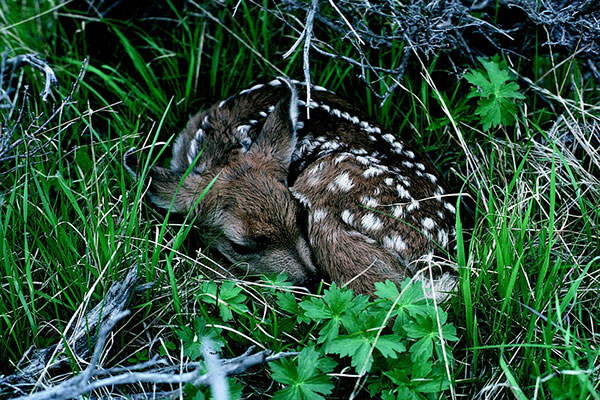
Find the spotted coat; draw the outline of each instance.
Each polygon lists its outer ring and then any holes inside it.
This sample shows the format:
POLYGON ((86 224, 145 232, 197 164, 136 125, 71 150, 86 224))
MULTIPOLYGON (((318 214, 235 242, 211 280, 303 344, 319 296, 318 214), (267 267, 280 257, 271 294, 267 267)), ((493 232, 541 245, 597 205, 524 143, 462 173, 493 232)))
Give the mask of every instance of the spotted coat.
MULTIPOLYGON (((346 100, 321 87, 313 86, 310 103, 306 104, 304 86, 299 82, 293 82, 299 92, 296 140, 286 181, 293 195, 307 211, 307 234, 312 256, 319 271, 340 284, 347 283, 359 292, 372 293, 375 282, 390 279, 398 282, 427 266, 438 256, 446 257, 455 240, 455 198, 451 197, 435 169, 429 162, 390 131, 386 131, 346 100), (309 120, 306 111, 307 107, 311 110, 309 120)), ((257 84, 193 116, 175 142, 171 168, 182 172, 193 164, 193 173, 200 174, 216 165, 226 165, 250 149, 266 120, 287 89, 280 79, 263 84, 257 84)), ((435 270, 437 290, 448 290, 455 282, 453 275, 435 270)))

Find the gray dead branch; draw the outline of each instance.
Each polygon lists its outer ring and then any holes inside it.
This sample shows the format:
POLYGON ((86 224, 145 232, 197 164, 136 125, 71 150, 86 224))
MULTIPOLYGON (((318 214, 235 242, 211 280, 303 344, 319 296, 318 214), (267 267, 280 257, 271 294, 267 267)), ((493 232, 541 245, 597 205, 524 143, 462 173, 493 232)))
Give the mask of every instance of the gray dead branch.
POLYGON ((14 103, 10 102, 10 94, 13 90, 12 83, 16 78, 18 70, 27 65, 39 70, 45 74, 45 80, 44 87, 40 95, 45 103, 51 91, 51 87, 58 87, 58 81, 56 75, 51 67, 46 63, 38 58, 36 55, 30 54, 19 55, 11 58, 7 58, 9 50, 7 48, 0 56, 0 107, 5 108, 14 107, 14 103))
POLYGON ((0 70, 0 109, 4 107, 3 119, 0 123, 0 165, 9 162, 16 162, 16 166, 8 169, 0 168, 0 175, 10 172, 22 164, 17 161, 26 158, 42 157, 47 149, 55 142, 62 132, 70 126, 74 121, 63 123, 55 128, 55 132, 51 136, 47 135, 51 130, 51 123, 61 116, 65 107, 71 103, 75 91, 84 75, 87 59, 83 61, 78 76, 71 86, 70 92, 54 110, 50 115, 39 114, 35 116, 29 108, 28 97, 28 86, 24 86, 21 104, 15 117, 14 113, 17 102, 18 90, 14 90, 14 97, 10 99, 11 88, 11 81, 15 79, 15 71, 20 67, 26 64, 32 65, 46 73, 46 79, 45 88, 41 95, 45 102, 51 86, 56 85, 56 76, 50 67, 32 55, 17 56, 6 60, 6 50, 2 55, 0 70), (6 88, 2 85, 8 81, 6 88))
MULTIPOLYGON (((115 398, 119 397, 132 399, 159 398, 176 398, 182 395, 182 386, 188 383, 197 387, 210 385, 213 389, 213 398, 220 400, 228 400, 229 392, 226 377, 243 373, 249 368, 286 357, 298 355, 294 352, 282 352, 273 355, 267 350, 252 354, 254 347, 250 348, 239 357, 222 360, 216 355, 210 342, 203 343, 203 353, 206 363, 196 362, 174 365, 156 356, 148 361, 125 367, 103 368, 101 364, 102 357, 108 350, 106 344, 110 335, 117 324, 131 313, 125 309, 135 291, 140 291, 137 282, 137 266, 133 266, 122 281, 113 283, 102 301, 75 323, 73 329, 65 333, 62 342, 45 349, 31 349, 25 354, 17 367, 17 372, 13 375, 0 377, 0 396, 12 399, 25 400, 44 400, 77 398, 83 395, 90 395, 90 398, 115 398), (133 385, 139 391, 141 384, 148 384, 148 392, 133 392, 125 389, 126 396, 115 390, 115 386, 124 385, 133 385), (79 374, 74 376, 68 371, 72 362, 82 365, 88 364, 79 374), (62 383, 47 384, 49 377, 63 373, 62 383), (156 390, 157 385, 161 388, 173 385, 178 388, 167 390, 156 390), (93 395, 93 392, 101 389, 102 395, 93 395), (64 379, 64 375, 72 377, 64 379)), ((148 288, 145 284, 141 290, 148 288)))
MULTIPOLYGON (((294 51, 302 40, 314 52, 350 65, 358 70, 357 75, 383 103, 398 87, 415 54, 430 60, 443 54, 458 79, 462 77, 465 62, 475 66, 477 57, 501 52, 531 59, 536 55, 536 28, 542 28, 542 46, 565 55, 576 54, 596 77, 600 78, 597 67, 600 60, 600 3, 596 0, 504 0, 499 2, 458 0, 443 1, 415 0, 400 2, 390 0, 374 2, 359 0, 346 0, 313 2, 285 0, 270 11, 297 33, 299 38, 286 55, 294 51), (338 38, 337 44, 318 39, 323 30, 333 31, 338 38), (401 54, 394 59, 383 54, 401 42, 401 54), (303 26, 299 15, 306 15, 303 26), (548 38, 543 38, 544 29, 548 38)), ((308 65, 308 48, 304 48, 304 72, 306 81, 308 65)))
POLYGON ((530 23, 535 26, 542 27, 547 31, 547 37, 540 43, 544 47, 551 47, 569 54, 578 54, 578 58, 584 60, 596 78, 600 80, 600 74, 597 68, 600 61, 600 3, 596 0, 502 0, 501 4, 509 9, 518 9, 525 13, 530 23))
POLYGON ((106 294, 104 301, 98 304, 82 318, 77 321, 70 332, 65 332, 64 340, 48 348, 42 349, 35 349, 31 348, 25 353, 17 366, 17 372, 10 376, 0 378, 0 395, 10 393, 11 388, 15 395, 24 395, 46 376, 56 374, 69 367, 69 361, 74 357, 85 359, 89 353, 89 342, 90 332, 98 332, 102 326, 111 326, 111 328, 116 324, 115 317, 121 315, 128 301, 137 282, 137 270, 135 266, 129 270, 125 279, 112 285, 106 294))

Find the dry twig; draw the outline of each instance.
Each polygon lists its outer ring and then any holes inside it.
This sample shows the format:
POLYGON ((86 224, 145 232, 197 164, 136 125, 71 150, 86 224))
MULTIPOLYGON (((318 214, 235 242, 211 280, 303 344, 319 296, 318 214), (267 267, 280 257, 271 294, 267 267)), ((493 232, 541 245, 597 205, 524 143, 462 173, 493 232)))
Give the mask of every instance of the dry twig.
MULTIPOLYGON (((298 354, 294 352, 282 352, 273 355, 267 350, 252 354, 254 347, 249 348, 243 355, 232 359, 220 360, 213 350, 209 342, 204 343, 203 350, 208 372, 203 374, 204 364, 199 362, 191 362, 184 365, 171 365, 166 360, 155 357, 148 361, 135 365, 124 367, 103 368, 100 361, 109 335, 117 324, 131 312, 124 310, 136 286, 137 280, 137 265, 129 270, 124 280, 113 284, 102 302, 95 307, 78 322, 70 335, 63 341, 49 348, 27 352, 19 364, 27 364, 16 373, 7 377, 0 377, 0 395, 8 395, 20 400, 42 400, 76 398, 99 389, 107 390, 119 385, 147 383, 154 385, 182 385, 188 383, 195 386, 211 385, 215 400, 225 400, 229 394, 225 377, 242 373, 251 367, 298 354), (81 361, 89 354, 88 339, 94 332, 98 332, 90 360, 86 368, 79 374, 37 393, 33 393, 36 389, 44 376, 68 368, 69 354, 81 361)), ((180 397, 183 389, 178 389, 160 392, 160 398, 180 397)), ((145 398, 158 395, 154 390, 151 394, 146 393, 128 394, 127 398, 145 398)))

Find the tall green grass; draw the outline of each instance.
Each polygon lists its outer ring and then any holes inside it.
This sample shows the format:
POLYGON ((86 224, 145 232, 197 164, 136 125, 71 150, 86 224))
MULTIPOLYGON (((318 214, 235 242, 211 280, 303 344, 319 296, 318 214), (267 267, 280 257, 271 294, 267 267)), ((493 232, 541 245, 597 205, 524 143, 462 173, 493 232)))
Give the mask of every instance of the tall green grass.
MULTIPOLYGON (((121 165, 122 154, 131 146, 145 147, 145 165, 167 162, 171 137, 184 126, 188 115, 251 84, 255 80, 284 72, 293 77, 303 76, 299 51, 284 61, 281 56, 296 39, 269 11, 242 0, 234 17, 232 3, 228 7, 188 4, 187 13, 168 3, 167 20, 157 21, 150 31, 133 22, 85 15, 58 1, 13 4, 4 0, 0 4, 0 36, 12 55, 28 52, 40 53, 57 71, 61 86, 47 105, 36 96, 43 86, 38 72, 26 69, 18 90, 29 84, 28 97, 18 99, 27 123, 38 124, 68 92, 86 55, 86 24, 102 24, 116 48, 104 58, 91 58, 72 102, 43 134, 48 137, 60 132, 43 156, 22 159, 18 164, 1 165, 0 186, 0 332, 0 373, 9 373, 29 346, 46 347, 58 341, 72 318, 83 315, 128 268, 137 264, 142 278, 155 285, 133 304, 138 324, 130 328, 133 333, 152 328, 168 343, 176 343, 172 331, 160 327, 185 325, 197 311, 193 300, 206 276, 232 276, 227 265, 218 265, 191 236, 189 221, 153 210, 143 199, 145 187, 131 180, 121 165), (71 31, 64 21, 73 19, 81 29, 71 31)), ((448 179, 457 176, 454 190, 467 189, 474 203, 472 235, 465 235, 456 258, 460 275, 459 292, 450 300, 450 314, 461 338, 454 351, 453 383, 457 398, 542 398, 599 399, 598 334, 600 310, 598 296, 600 197, 597 159, 585 144, 598 139, 598 97, 593 80, 583 78, 578 61, 560 65, 543 54, 534 59, 535 72, 522 67, 520 85, 528 97, 518 113, 517 126, 488 133, 480 130, 473 116, 474 104, 464 97, 469 88, 464 80, 443 91, 421 76, 407 76, 400 89, 383 106, 367 89, 356 91, 355 68, 312 54, 312 80, 346 95, 385 126, 396 127, 405 139, 426 150, 448 179), (544 93, 544 103, 535 93, 544 93)), ((257 331, 249 340, 276 348, 287 340, 306 345, 308 337, 294 337, 294 328, 275 326, 268 332, 257 331)), ((135 334, 123 336, 123 346, 112 358, 117 362, 139 354, 144 342, 135 334)), ((261 303, 261 288, 250 282, 246 288, 256 299, 255 321, 262 319, 261 312, 277 314, 276 306, 261 303)), ((403 50, 400 44, 379 54, 381 64, 398 62, 403 50)), ((349 56, 354 54, 332 36, 333 47, 349 56)), ((253 332, 252 321, 230 329, 240 332, 253 332)), ((422 66, 424 76, 437 70, 434 62, 422 66)), ((24 135, 26 123, 16 133, 24 135)))

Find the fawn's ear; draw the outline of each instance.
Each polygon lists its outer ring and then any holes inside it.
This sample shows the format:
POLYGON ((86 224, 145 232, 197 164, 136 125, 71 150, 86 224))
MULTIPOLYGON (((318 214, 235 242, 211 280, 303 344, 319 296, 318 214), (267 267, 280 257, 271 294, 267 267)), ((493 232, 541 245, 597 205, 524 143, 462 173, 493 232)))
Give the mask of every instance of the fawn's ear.
POLYGON ((296 135, 296 127, 298 119, 298 99, 295 87, 289 81, 281 79, 290 89, 277 104, 266 120, 261 131, 252 147, 251 147, 248 154, 258 154, 266 156, 273 159, 287 173, 292 155, 295 149, 297 140, 296 135))
MULTIPOLYGON (((147 193, 151 200, 157 207, 165 209, 170 209, 174 212, 184 214, 188 212, 192 206, 194 199, 193 193, 188 192, 189 186, 193 187, 194 183, 188 181, 191 176, 188 176, 184 181, 184 174, 160 167, 154 166, 149 169, 146 180, 149 185, 147 193)), ((124 154, 123 161, 124 166, 135 182, 141 178, 141 165, 137 156, 133 153, 135 149, 130 149, 124 154)))

